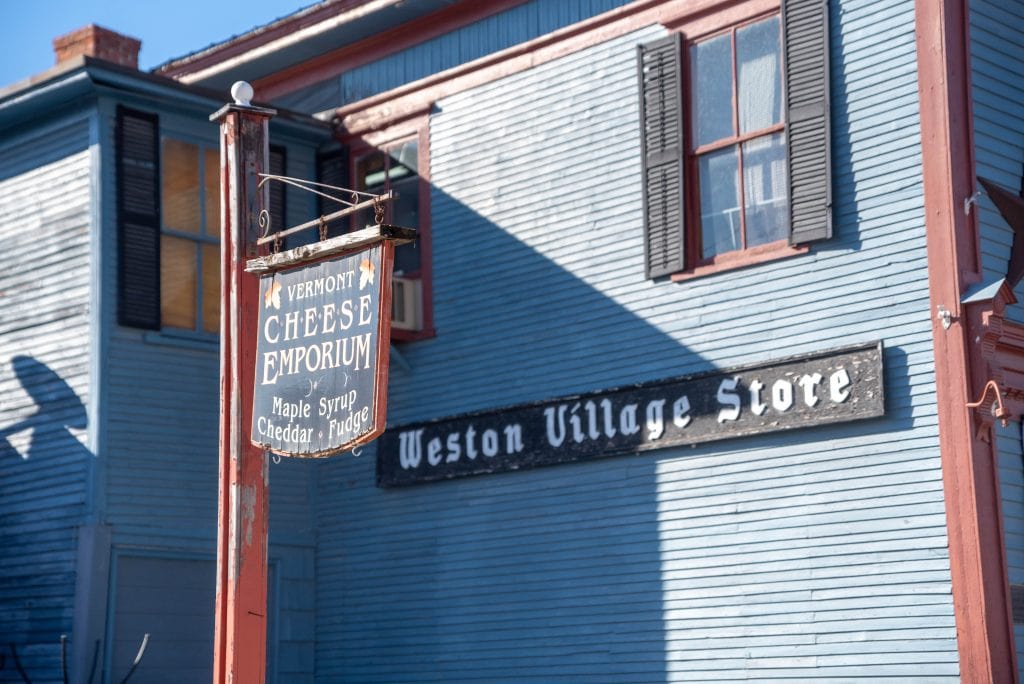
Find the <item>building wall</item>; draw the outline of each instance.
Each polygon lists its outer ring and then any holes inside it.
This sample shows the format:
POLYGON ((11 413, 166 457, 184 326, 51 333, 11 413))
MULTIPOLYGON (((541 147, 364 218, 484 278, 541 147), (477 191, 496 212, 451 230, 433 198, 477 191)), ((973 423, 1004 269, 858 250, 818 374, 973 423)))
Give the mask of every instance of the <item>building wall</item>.
MULTIPOLYGON (((126 674, 145 631, 153 634, 137 676, 157 679, 169 672, 208 680, 212 674, 214 597, 218 508, 219 344, 216 336, 183 335, 171 330, 147 331, 117 325, 113 303, 105 320, 106 368, 105 474, 103 491, 106 520, 111 530, 112 580, 106 642, 107 675, 118 681, 126 674), (149 610, 131 612, 147 590, 149 610), (160 609, 176 601, 181 609, 171 613, 160 609), (195 578, 207 576, 206 589, 197 588, 195 578), (142 568, 148 583, 137 583, 142 568)), ((268 681, 309 682, 313 673, 312 655, 314 535, 312 521, 311 464, 299 461, 274 461, 270 467, 270 559, 271 567, 268 664, 268 681)), ((161 134, 217 146, 219 129, 207 119, 209 112, 176 109, 142 99, 125 102, 131 107, 160 114, 161 134)), ((289 172, 304 177, 312 176, 313 144, 272 133, 273 142, 288 145, 289 172)), ((104 186, 106 206, 116 206, 113 148, 115 102, 104 102, 103 130, 110 154, 104 186)), ((289 194, 288 213, 295 222, 309 218, 313 201, 289 194)), ((116 259, 109 260, 103 277, 109 302, 116 302, 116 259)), ((116 254, 116 229, 112 210, 106 225, 105 253, 116 254)))
MULTIPOLYGON (((977 175, 997 183, 1014 192, 1024 190, 1024 131, 1020 124, 1024 114, 1024 85, 1019 77, 1024 70, 1024 3, 1018 1, 998 2, 987 0, 972 0, 969 4, 972 101, 974 117, 974 138, 977 175)), ((1001 215, 982 190, 978 208, 983 267, 986 281, 1004 277, 1014 234, 1001 215)), ((1008 308, 1008 318, 1024 322, 1024 305, 1019 304, 1008 308)), ((1024 300, 1024 290, 1017 288, 1017 296, 1024 300)))
MULTIPOLYGON (((995 431, 1000 482, 1006 558, 1009 572, 1009 581, 1011 585, 1024 586, 1024 451, 1022 447, 1021 425, 1019 421, 1012 421, 1005 428, 997 423, 995 431)), ((1014 627, 1018 668, 1024 660, 1024 624, 1015 621, 1014 627)))
POLYGON ((346 72, 337 77, 303 88, 278 99, 278 105, 309 113, 324 111, 374 95, 522 43, 626 4, 630 0, 532 0, 524 4, 400 51, 381 59, 346 72))
POLYGON ((391 365, 390 426, 881 339, 885 344, 886 418, 870 422, 757 437, 584 463, 386 490, 374 488, 374 449, 324 463, 319 473, 317 668, 322 681, 647 681, 859 678, 864 681, 913 676, 917 682, 959 680, 937 433, 921 183, 913 3, 850 0, 830 5, 835 238, 798 257, 679 283, 644 280, 635 46, 664 34, 656 25, 439 101, 430 118, 435 339, 400 345, 391 365))
MULTIPOLYGON (((1024 70, 1024 3, 1014 0, 1007 2, 973 0, 969 3, 971 76, 976 174, 1015 192, 1024 190, 1024 129, 1020 126, 1024 115, 1024 87, 1019 76, 1024 70)), ((1024 585, 1024 499, 1021 493, 1022 470, 1020 425, 1013 422, 1008 428, 999 428, 997 441, 1003 506, 1003 522, 1010 584, 1024 585)), ((990 282, 1006 275, 1014 233, 979 185, 978 217, 985 282, 990 282)), ((1015 624, 1018 664, 1024 651, 1024 625, 1015 624)), ((1024 321, 1024 305, 1017 304, 1007 308, 1007 317, 1018 322, 1024 321)), ((1024 290, 1019 285, 1015 290, 1018 298, 1024 301, 1024 290)))
POLYGON ((90 438, 94 417, 88 408, 92 392, 90 381, 90 237, 92 226, 90 115, 85 111, 20 129, 0 132, 0 237, 6 257, 0 276, 0 550, 0 681, 22 681, 14 656, 32 681, 57 681, 60 677, 60 638, 72 632, 78 528, 84 523, 89 505, 88 485, 96 457, 90 438))

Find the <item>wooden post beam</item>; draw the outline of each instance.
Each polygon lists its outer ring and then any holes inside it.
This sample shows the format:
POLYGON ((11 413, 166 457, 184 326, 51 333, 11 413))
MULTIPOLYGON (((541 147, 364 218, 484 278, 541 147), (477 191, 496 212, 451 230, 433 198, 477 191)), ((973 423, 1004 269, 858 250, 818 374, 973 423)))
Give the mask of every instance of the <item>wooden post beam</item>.
POLYGON ((258 174, 269 170, 268 121, 277 112, 249 105, 253 91, 248 84, 236 83, 231 92, 235 100, 210 117, 220 123, 221 143, 221 394, 218 549, 214 663, 214 684, 264 683, 266 666, 268 525, 269 521, 268 461, 265 451, 251 445, 248 428, 252 407, 258 313, 258 276, 244 272, 246 259, 257 256, 258 218, 262 209, 270 205, 266 188, 258 188, 258 174))

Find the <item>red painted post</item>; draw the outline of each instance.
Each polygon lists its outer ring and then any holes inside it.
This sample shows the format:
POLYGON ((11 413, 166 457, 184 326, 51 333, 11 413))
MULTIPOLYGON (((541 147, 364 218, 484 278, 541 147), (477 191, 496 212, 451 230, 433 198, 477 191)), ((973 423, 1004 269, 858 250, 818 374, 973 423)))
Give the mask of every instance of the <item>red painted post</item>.
POLYGON ((210 117, 221 125, 221 402, 217 580, 213 682, 217 684, 260 684, 265 681, 266 649, 267 559, 269 508, 267 454, 249 443, 249 424, 252 408, 258 310, 258 277, 244 272, 245 260, 255 256, 260 214, 268 205, 266 188, 257 189, 258 175, 269 167, 268 122, 276 111, 251 106, 252 87, 238 82, 231 90, 235 100, 210 117))

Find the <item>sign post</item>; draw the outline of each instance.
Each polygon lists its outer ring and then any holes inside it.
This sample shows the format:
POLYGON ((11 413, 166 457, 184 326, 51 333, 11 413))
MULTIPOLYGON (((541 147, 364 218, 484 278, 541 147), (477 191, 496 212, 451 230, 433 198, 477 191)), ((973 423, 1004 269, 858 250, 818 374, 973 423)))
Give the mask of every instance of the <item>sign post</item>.
POLYGON ((259 187, 259 174, 269 168, 268 121, 277 112, 250 105, 252 87, 240 81, 231 88, 235 103, 227 105, 210 117, 221 124, 221 336, 220 355, 221 401, 217 579, 214 658, 214 684, 241 683, 260 684, 265 681, 266 649, 267 561, 269 506, 267 453, 250 442, 248 426, 252 410, 252 392, 255 369, 255 337, 252 333, 258 315, 259 285, 257 277, 244 271, 246 260, 256 255, 259 215, 268 204, 267 189, 259 187))

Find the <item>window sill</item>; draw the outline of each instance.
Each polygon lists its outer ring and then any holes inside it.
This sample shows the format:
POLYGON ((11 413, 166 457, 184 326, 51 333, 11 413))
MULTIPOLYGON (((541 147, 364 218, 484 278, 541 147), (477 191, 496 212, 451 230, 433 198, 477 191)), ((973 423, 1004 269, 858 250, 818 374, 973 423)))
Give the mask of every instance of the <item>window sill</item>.
POLYGON ((726 253, 714 257, 692 268, 672 275, 670 281, 679 282, 693 279, 799 255, 808 252, 809 248, 805 246, 791 246, 785 241, 778 241, 746 250, 726 253))
POLYGON ((432 327, 421 330, 407 330, 391 328, 391 342, 412 342, 432 338, 436 336, 436 331, 432 327))
POLYGON ((214 352, 219 351, 219 336, 203 333, 180 330, 168 329, 159 331, 150 331, 145 333, 143 339, 148 344, 214 352))

